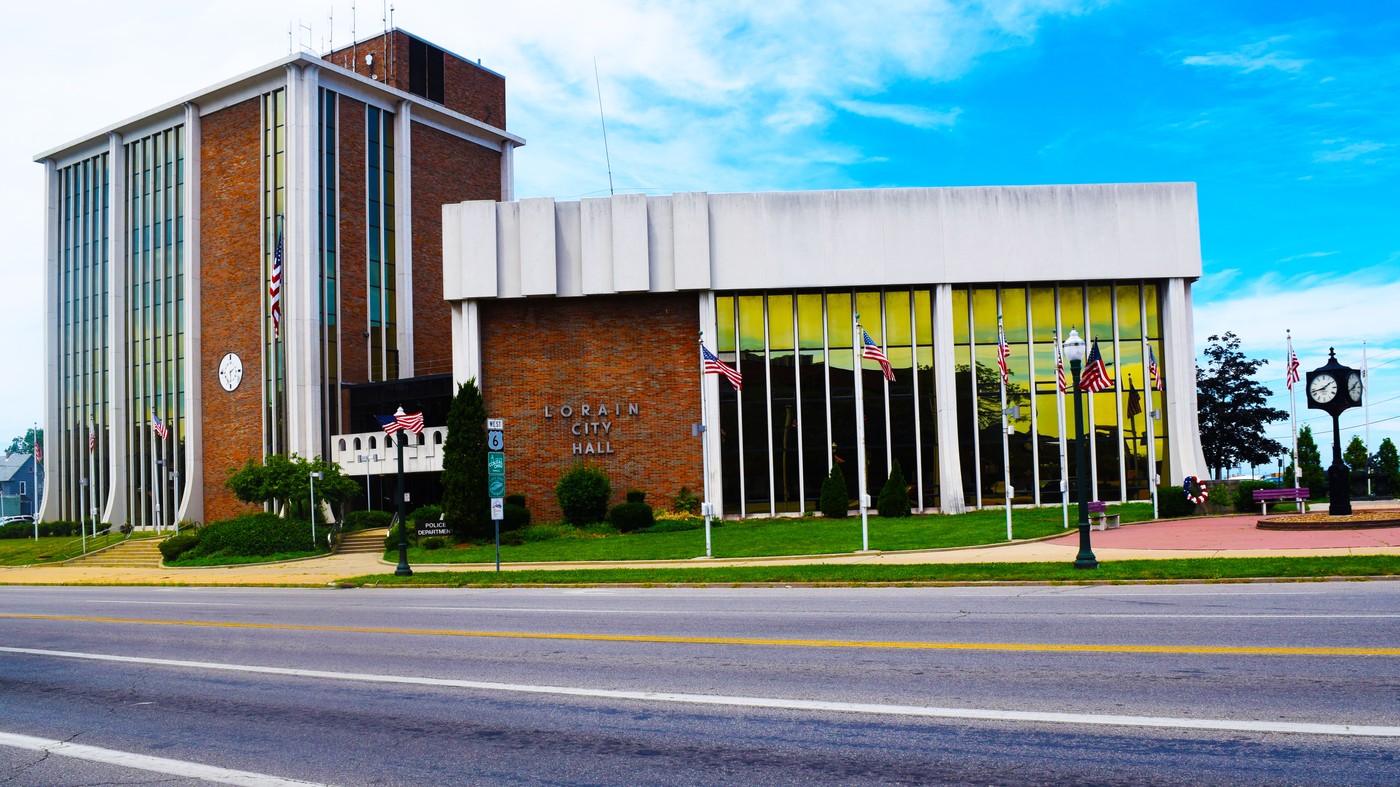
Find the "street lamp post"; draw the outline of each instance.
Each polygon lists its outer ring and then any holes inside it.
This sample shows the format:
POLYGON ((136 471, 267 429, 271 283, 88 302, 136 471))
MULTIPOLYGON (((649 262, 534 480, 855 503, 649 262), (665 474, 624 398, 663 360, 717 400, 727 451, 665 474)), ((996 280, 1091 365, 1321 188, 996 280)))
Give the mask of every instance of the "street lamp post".
POLYGON ((1076 470, 1079 550, 1073 566, 1082 569, 1097 569, 1098 562, 1091 549, 1090 528, 1088 517, 1089 490, 1086 475, 1087 456, 1082 409, 1082 395, 1080 384, 1081 363, 1085 355, 1085 343, 1078 335, 1076 330, 1071 330, 1063 345, 1063 354, 1070 362, 1073 383, 1076 438, 1076 470))
POLYGON ((371 454, 367 455, 357 455, 357 461, 365 463, 366 473, 366 510, 372 510, 371 491, 370 489, 371 479, 370 471, 371 467, 371 462, 377 462, 379 458, 377 454, 371 454))
POLYGON ((315 520, 316 512, 314 488, 315 480, 324 478, 322 472, 318 471, 310 471, 309 475, 310 491, 310 503, 311 537, 314 551, 317 546, 315 531, 315 520))

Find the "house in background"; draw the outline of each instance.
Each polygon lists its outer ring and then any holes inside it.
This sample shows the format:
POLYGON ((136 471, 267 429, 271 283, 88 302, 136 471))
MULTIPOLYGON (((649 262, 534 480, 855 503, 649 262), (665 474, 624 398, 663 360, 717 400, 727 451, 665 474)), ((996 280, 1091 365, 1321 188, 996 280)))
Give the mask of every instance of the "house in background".
POLYGON ((36 463, 32 454, 15 453, 6 456, 0 462, 0 517, 35 514, 34 502, 42 493, 42 471, 36 481, 36 463), (38 484, 38 496, 34 493, 38 484))

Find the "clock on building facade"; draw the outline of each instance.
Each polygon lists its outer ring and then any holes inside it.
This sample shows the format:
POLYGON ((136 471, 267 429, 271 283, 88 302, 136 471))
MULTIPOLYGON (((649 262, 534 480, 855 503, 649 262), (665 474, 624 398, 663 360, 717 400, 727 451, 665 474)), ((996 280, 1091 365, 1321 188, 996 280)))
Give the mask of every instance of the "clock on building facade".
POLYGON ((224 390, 232 392, 239 386, 243 375, 243 367, 240 357, 234 353, 228 353, 222 359, 219 365, 218 372, 219 380, 224 390))

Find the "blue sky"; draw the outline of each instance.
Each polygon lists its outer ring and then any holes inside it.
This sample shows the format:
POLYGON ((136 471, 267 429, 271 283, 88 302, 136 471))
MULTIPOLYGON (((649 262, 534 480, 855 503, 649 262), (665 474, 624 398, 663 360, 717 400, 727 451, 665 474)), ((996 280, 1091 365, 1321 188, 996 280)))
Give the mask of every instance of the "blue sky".
MULTIPOLYGON (((1198 185, 1204 277, 1195 287, 1197 342, 1230 329, 1241 335, 1245 352, 1272 360, 1260 377, 1282 392, 1283 330, 1292 328, 1304 368, 1321 365, 1333 344, 1343 361, 1359 367, 1363 339, 1372 360, 1372 443, 1400 437, 1400 114, 1400 10, 1394 3, 1225 0, 906 2, 516 2, 494 6, 416 0, 395 10, 395 23, 507 76, 509 128, 529 141, 517 154, 517 195, 567 199, 608 193, 594 73, 595 61, 606 112, 613 181, 617 191, 673 192, 1191 180, 1198 185)), ((28 107, 26 122, 6 124, 0 175, 0 217, 10 253, 2 263, 15 286, 10 335, 39 320, 42 170, 28 161, 33 154, 284 55, 289 22, 312 51, 350 40, 350 3, 339 4, 332 28, 326 2, 258 0, 199 8, 167 0, 138 0, 125 4, 53 2, 9 12, 23 36, 11 61, 36 65, 4 85, 6 105, 28 107)), ((40 414, 39 349, 12 350, 13 373, 0 388, 0 434, 17 434, 40 414)), ((383 28, 377 3, 359 3, 359 38, 383 28)), ((1343 419, 1344 440, 1363 431, 1361 412, 1343 419)))

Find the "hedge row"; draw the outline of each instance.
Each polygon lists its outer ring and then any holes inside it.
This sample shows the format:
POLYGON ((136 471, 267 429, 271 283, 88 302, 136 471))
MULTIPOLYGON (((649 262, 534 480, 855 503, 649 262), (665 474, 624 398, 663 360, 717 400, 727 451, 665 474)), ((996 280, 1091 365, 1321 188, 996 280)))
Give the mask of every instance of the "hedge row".
MULTIPOLYGON (((41 522, 38 527, 40 537, 77 537, 82 535, 83 523, 69 521, 41 522)), ((32 523, 16 522, 0 526, 0 539, 12 539, 33 538, 35 528, 32 523)), ((99 529, 105 528, 105 525, 100 525, 99 529)))

